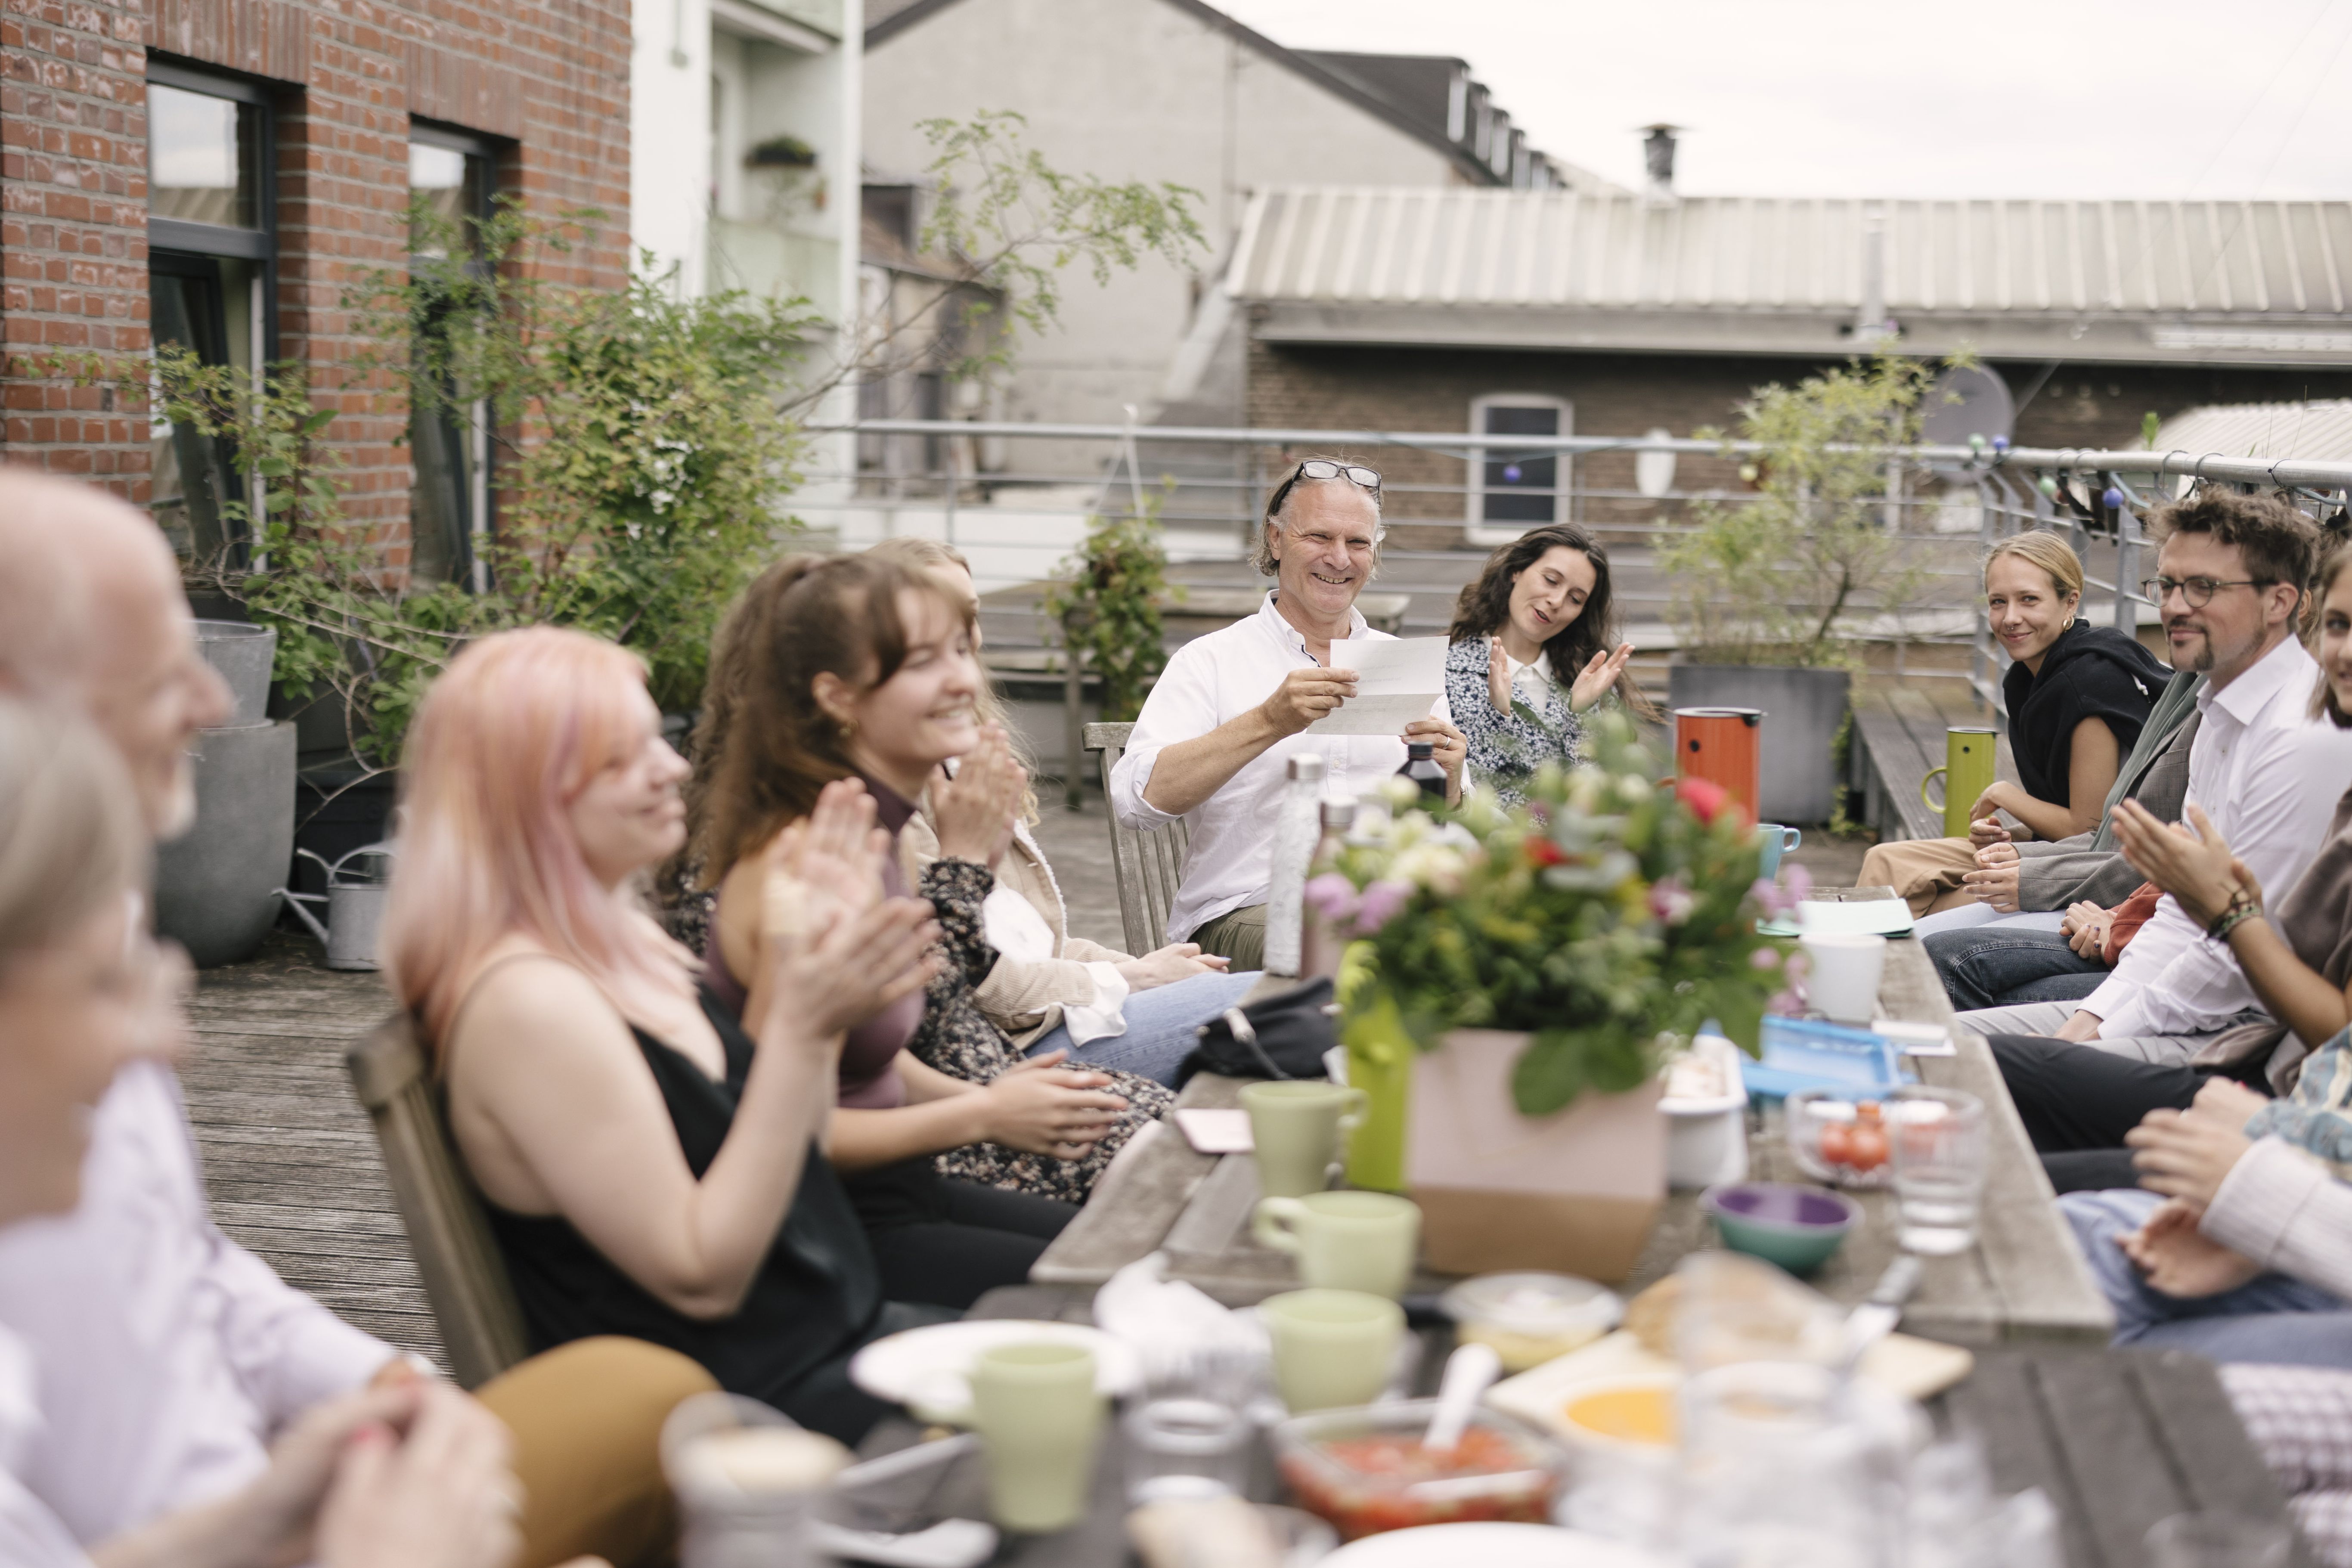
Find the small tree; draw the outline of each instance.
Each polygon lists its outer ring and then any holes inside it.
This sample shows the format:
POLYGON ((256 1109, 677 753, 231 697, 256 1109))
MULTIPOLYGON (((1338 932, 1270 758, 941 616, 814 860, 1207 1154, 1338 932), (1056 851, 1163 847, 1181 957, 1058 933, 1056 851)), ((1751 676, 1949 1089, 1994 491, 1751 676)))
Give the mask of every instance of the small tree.
POLYGON ((1080 549, 1064 561, 1058 576, 1047 585, 1041 610, 1058 630, 1066 656, 1094 672, 1102 682, 1102 719, 1108 722, 1134 720, 1150 688, 1165 665, 1164 629, 1158 600, 1168 590, 1165 552, 1158 521, 1159 503, 1154 500, 1141 516, 1094 518, 1080 549))
POLYGON ((1792 388, 1769 384, 1741 405, 1738 437, 1764 447, 1742 471, 1761 488, 1755 500, 1740 505, 1705 503, 1693 510, 1698 526, 1660 550, 1660 565, 1674 582, 1672 611, 1685 650, 1696 662, 1821 666, 1853 663, 1840 625, 1863 610, 1901 613, 1918 596, 1929 569, 1885 523, 1890 463, 1919 438, 1923 403, 1937 370, 1928 362, 1885 353, 1811 376, 1792 388))

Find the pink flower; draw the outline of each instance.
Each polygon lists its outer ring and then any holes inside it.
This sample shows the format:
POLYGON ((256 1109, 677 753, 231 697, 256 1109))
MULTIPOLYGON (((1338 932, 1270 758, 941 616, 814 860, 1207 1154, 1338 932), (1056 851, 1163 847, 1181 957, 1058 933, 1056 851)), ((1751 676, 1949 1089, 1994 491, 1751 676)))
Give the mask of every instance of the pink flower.
POLYGON ((1803 1004, 1796 993, 1785 990, 1774 994, 1766 1005, 1766 1012, 1773 1016, 1801 1016, 1805 1010, 1803 1004))
POLYGON ((1808 899, 1812 889, 1812 881, 1809 871, 1801 865, 1790 863, 1784 872, 1784 884, 1790 905, 1808 899))
POLYGON ((1703 824, 1712 824, 1732 798, 1727 791, 1711 780, 1694 776, 1680 779, 1675 785, 1675 794, 1703 824))
POLYGON ((1405 906, 1415 890, 1410 883, 1381 879, 1370 884, 1363 889, 1355 912, 1355 930, 1358 936, 1369 936, 1378 931, 1405 906))
POLYGON ((1748 891, 1769 918, 1780 916, 1794 907, 1794 902, 1779 884, 1769 879, 1759 878, 1748 891))
POLYGON ((1765 946, 1752 952, 1749 960, 1750 967, 1759 971, 1769 971, 1780 966, 1781 959, 1778 950, 1765 946))
POLYGON ((1677 874, 1654 882, 1649 892, 1648 902, 1653 914, 1669 925, 1678 925, 1687 920, 1696 906, 1698 900, 1677 874))
POLYGON ((1356 912, 1358 902, 1354 885, 1344 874, 1328 872, 1307 881, 1303 890, 1305 900, 1328 921, 1336 922, 1347 921, 1356 912))

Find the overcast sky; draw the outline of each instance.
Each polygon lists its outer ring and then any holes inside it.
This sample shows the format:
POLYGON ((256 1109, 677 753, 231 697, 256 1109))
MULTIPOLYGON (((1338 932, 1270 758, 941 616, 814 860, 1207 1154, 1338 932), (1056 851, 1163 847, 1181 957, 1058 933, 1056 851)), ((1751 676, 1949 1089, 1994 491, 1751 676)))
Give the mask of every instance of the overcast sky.
POLYGON ((1244 22, 1290 47, 1462 57, 1543 151, 1633 186, 1643 177, 1636 127, 1662 120, 1685 125, 1676 184, 1689 195, 2112 197, 2352 197, 2352 0, 1975 0, 1968 5, 1870 0, 1211 0, 1244 22))

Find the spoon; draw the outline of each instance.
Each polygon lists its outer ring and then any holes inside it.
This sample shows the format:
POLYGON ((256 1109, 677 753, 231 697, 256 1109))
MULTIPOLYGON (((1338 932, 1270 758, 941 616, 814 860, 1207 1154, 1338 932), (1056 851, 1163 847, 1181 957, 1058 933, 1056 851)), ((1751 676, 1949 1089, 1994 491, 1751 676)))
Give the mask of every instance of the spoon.
POLYGON ((1428 1449, 1449 1452, 1456 1447, 1468 1425, 1482 1394, 1500 1375, 1501 1359, 1490 1346, 1467 1342, 1455 1348, 1445 1364, 1437 1398, 1437 1406, 1423 1442, 1428 1449))

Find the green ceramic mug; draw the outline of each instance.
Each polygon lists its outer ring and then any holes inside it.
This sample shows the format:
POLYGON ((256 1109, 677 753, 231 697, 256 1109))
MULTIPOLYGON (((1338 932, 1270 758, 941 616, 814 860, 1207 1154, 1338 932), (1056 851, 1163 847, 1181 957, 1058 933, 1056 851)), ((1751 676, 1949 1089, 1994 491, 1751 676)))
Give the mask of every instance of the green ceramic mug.
POLYGON ((1969 830, 1971 806, 1996 778, 1996 732, 1989 728, 1954 727, 1948 729, 1948 763, 1929 771, 1921 783, 1921 803, 1944 814, 1946 837, 1968 837, 1969 830), (1928 785, 1939 773, 1945 777, 1945 799, 1940 803, 1928 798, 1928 785))
POLYGON ((998 1345, 980 1352, 967 1375, 972 1405, 957 1418, 977 1431, 987 1464, 990 1507, 993 1521, 1007 1531, 1042 1534, 1068 1528, 1087 1513, 1098 1440, 1106 1420, 1106 1402, 1097 1392, 1096 1357, 1084 1346, 1046 1342, 998 1345))
POLYGON ((1324 1190, 1342 1153, 1345 1135, 1361 1124, 1370 1101, 1363 1090, 1324 1081, 1254 1082, 1242 1088, 1239 1098, 1250 1117, 1262 1196, 1297 1197, 1324 1190))
POLYGON ((1295 1255, 1301 1280, 1308 1287, 1358 1291, 1395 1300, 1406 1291, 1417 1253, 1422 1212, 1411 1200, 1391 1194, 1349 1191, 1334 1191, 1261 1200, 1255 1212, 1252 1236, 1260 1246, 1295 1255))
POLYGON ((1311 1289, 1269 1297, 1258 1309, 1270 1338, 1276 1388, 1291 1413, 1365 1405, 1378 1396, 1388 1383, 1404 1326, 1402 1310, 1395 1300, 1360 1291, 1311 1289))

